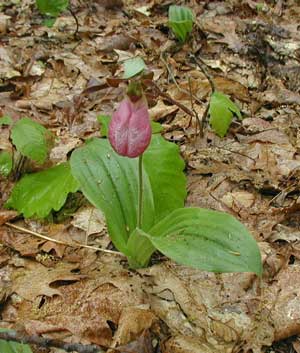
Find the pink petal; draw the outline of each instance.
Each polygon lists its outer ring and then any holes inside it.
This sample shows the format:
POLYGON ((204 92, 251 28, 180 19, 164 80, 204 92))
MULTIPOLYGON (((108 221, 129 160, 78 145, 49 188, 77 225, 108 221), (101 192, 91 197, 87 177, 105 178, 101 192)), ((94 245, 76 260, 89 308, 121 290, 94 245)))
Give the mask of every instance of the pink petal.
POLYGON ((108 137, 112 146, 117 153, 123 156, 134 158, 142 154, 148 146, 151 140, 151 128, 147 104, 144 98, 142 98, 135 103, 131 102, 129 98, 125 98, 120 104, 117 110, 113 115, 109 128, 109 132, 108 137))

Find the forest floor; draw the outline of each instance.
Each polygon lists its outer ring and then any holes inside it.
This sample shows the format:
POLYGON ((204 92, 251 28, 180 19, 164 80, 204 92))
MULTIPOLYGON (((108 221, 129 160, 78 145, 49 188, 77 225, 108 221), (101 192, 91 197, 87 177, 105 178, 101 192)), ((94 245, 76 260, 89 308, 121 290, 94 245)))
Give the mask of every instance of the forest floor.
MULTIPOLYGON (((74 35, 76 24, 69 10, 63 13, 52 28, 45 27, 33 0, 6 0, 0 4, 0 116, 9 115, 15 121, 25 116, 34 119, 52 131, 57 138, 48 161, 42 168, 67 160, 71 151, 92 136, 99 136, 100 126, 96 117, 102 114, 111 115, 124 94, 124 84, 116 85, 114 78, 121 77, 122 60, 138 55, 143 58, 162 94, 149 90, 150 117, 162 124, 164 137, 180 146, 181 154, 185 161, 188 180, 188 196, 186 204, 228 212, 245 224, 258 242, 264 263, 264 274, 261 281, 251 273, 217 275, 185 267, 157 255, 149 268, 131 272, 123 258, 84 248, 74 248, 42 239, 4 225, 8 221, 25 229, 64 242, 74 242, 111 248, 102 214, 86 203, 78 209, 71 197, 62 211, 55 215, 55 222, 25 219, 2 208, 0 212, 0 326, 20 330, 29 335, 40 335, 83 344, 95 343, 112 352, 161 353, 261 353, 300 353, 300 257, 300 65, 300 2, 291 0, 257 2, 252 0, 204 1, 191 1, 184 3, 192 9, 197 19, 192 36, 180 49, 168 28, 168 8, 172 3, 166 0, 128 1, 122 5, 121 0, 72 1, 72 10, 79 22, 78 34, 74 35), (206 123, 200 135, 196 117, 203 119, 212 88, 200 67, 190 59, 191 52, 202 60, 205 69, 219 91, 229 95, 241 110, 244 120, 234 120, 226 137, 219 138, 206 123), (181 110, 178 103, 195 112, 192 116, 181 110)), ((7 199, 15 182, 2 178, 0 182, 0 207, 7 199)), ((0 150, 11 145, 8 126, 0 128, 0 150)), ((34 348, 36 352, 58 352, 54 349, 34 348)), ((31 171, 40 170, 40 166, 31 166, 31 171)))

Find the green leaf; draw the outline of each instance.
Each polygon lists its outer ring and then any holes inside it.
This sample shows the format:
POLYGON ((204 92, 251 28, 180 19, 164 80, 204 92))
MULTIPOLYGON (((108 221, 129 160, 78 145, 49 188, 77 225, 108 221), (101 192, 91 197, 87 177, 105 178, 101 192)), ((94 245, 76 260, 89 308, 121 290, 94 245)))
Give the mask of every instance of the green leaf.
POLYGON ((46 170, 36 173, 25 175, 15 186, 10 197, 5 206, 8 208, 13 208, 24 214, 26 218, 36 216, 39 218, 44 218, 48 216, 52 209, 58 211, 65 203, 68 193, 77 191, 79 187, 78 183, 73 177, 71 173, 69 163, 63 163, 61 164, 46 170))
POLYGON ((45 26, 49 28, 52 28, 54 25, 56 21, 56 17, 49 17, 45 19, 44 19, 42 23, 45 26))
POLYGON ((194 15, 191 9, 187 7, 173 5, 169 7, 169 25, 176 37, 176 38, 182 42, 186 42, 185 41, 188 35, 192 30, 193 25, 194 21, 194 15))
POLYGON ((262 273, 261 256, 256 242, 243 224, 230 215, 223 213, 206 209, 196 208, 182 208, 174 211, 158 223, 144 235, 148 237, 154 246, 167 256, 181 264, 213 272, 253 272, 259 275, 262 273))
MULTIPOLYGON (((111 117, 106 115, 99 115, 97 118, 98 121, 101 125, 100 133, 101 137, 107 137, 108 135, 108 131, 110 120, 111 122, 111 117)), ((163 129, 161 124, 157 122, 151 121, 152 134, 156 134, 161 132, 163 129)))
POLYGON ((105 115, 99 115, 97 118, 98 121, 101 125, 100 133, 101 137, 106 137, 108 136, 108 132, 109 124, 111 120, 111 116, 105 115))
MULTIPOLYGON (((105 215, 110 236, 115 246, 126 255, 128 254, 127 247, 127 243, 129 236, 136 227, 137 221, 138 189, 138 158, 133 159, 120 156, 114 152, 108 140, 104 139, 93 139, 87 143, 84 147, 78 149, 73 152, 71 158, 71 165, 72 173, 80 184, 82 192, 93 205, 102 210, 105 215)), ((154 208, 152 192, 148 176, 144 173, 144 200, 142 220, 142 228, 147 231, 154 223, 154 208)))
POLYGON ((0 154, 0 175, 2 175, 6 177, 10 174, 11 171, 13 166, 13 162, 12 155, 10 152, 6 151, 1 151, 0 154))
POLYGON ((51 17, 55 17, 59 16, 59 14, 67 9, 69 5, 69 0, 36 0, 36 4, 41 14, 46 15, 51 17))
POLYGON ((0 126, 5 125, 11 125, 13 122, 12 118, 9 116, 4 116, 0 118, 0 126))
POLYGON ((210 118, 209 122, 212 127, 220 137, 224 137, 228 130, 231 123, 233 117, 233 113, 236 114, 239 119, 242 120, 242 116, 238 107, 232 102, 228 96, 220 92, 217 91, 212 94, 210 102, 209 111, 210 118))
POLYGON ((158 122, 153 121, 149 122, 151 123, 152 134, 157 134, 161 132, 162 130, 163 132, 163 128, 162 125, 158 122))
POLYGON ((146 237, 141 229, 136 228, 130 235, 127 245, 127 255, 130 268, 139 268, 147 266, 151 256, 156 249, 149 240, 147 236, 146 237))
POLYGON ((156 218, 156 222, 175 209, 183 207, 186 196, 186 178, 183 172, 185 166, 184 162, 180 156, 179 148, 176 144, 166 141, 161 135, 153 135, 150 145, 144 154, 143 160, 146 171, 150 179, 154 200, 156 218))
POLYGON ((52 143, 53 135, 45 128, 41 125, 34 121, 28 118, 22 118, 13 126, 11 136, 13 144, 14 144, 19 152, 23 155, 41 164, 45 162, 52 143))
POLYGON ((141 57, 135 57, 124 61, 124 73, 123 77, 124 79, 128 79, 133 77, 141 73, 146 67, 146 65, 144 61, 141 57))
MULTIPOLYGON (((12 341, 0 340, 0 352, 3 353, 32 353, 32 351, 29 345, 15 342, 12 341)), ((4 329, 0 328, 0 332, 8 332, 12 330, 4 329)))

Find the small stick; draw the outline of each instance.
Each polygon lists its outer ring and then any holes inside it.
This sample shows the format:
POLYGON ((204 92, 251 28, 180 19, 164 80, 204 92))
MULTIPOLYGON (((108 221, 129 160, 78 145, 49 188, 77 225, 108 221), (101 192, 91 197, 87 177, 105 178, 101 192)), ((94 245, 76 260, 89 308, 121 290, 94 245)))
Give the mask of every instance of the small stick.
POLYGON ((193 117, 194 115, 193 111, 192 111, 188 108, 179 102, 178 102, 171 97, 171 96, 166 93, 162 92, 158 86, 157 87, 156 83, 151 80, 144 80, 144 81, 147 85, 151 85, 158 93, 161 96, 167 100, 174 105, 176 105, 177 106, 187 114, 193 117))
POLYGON ((52 238, 38 233, 19 226, 13 224, 6 221, 5 225, 25 233, 30 234, 39 238, 42 239, 67 246, 81 248, 85 248, 94 250, 119 256, 125 257, 126 256, 121 253, 116 251, 105 249, 99 248, 92 246, 81 244, 72 244, 68 243, 58 240, 52 238))
POLYGON ((197 58, 192 54, 189 55, 189 56, 198 66, 209 82, 211 87, 212 93, 216 92, 215 85, 212 78, 204 67, 204 65, 206 65, 201 58, 197 58))
MULTIPOLYGON (((191 81, 190 76, 188 79, 190 95, 190 100, 192 109, 196 118, 197 122, 199 126, 200 134, 201 137, 203 137, 203 130, 202 121, 200 121, 198 114, 195 109, 194 107, 193 96, 192 92, 191 81)), ((195 132, 195 136, 197 136, 197 126, 196 124, 195 132)), ((190 126, 192 119, 192 118, 191 117, 189 124, 190 126)))
POLYGON ((78 37, 79 25, 78 19, 70 4, 68 9, 69 9, 70 12, 74 19, 76 24, 76 28, 74 33, 74 37, 76 38, 78 37))
POLYGON ((53 347, 62 349, 68 352, 73 352, 75 351, 79 353, 102 353, 104 352, 99 346, 95 345, 85 345, 78 343, 67 343, 56 339, 46 338, 39 336, 31 335, 33 336, 28 336, 19 332, 14 331, 10 330, 6 332, 0 332, 0 339, 8 341, 12 341, 17 342, 23 344, 33 344, 42 347, 48 348, 53 347))
POLYGON ((189 95, 192 94, 192 96, 199 104, 203 104, 203 102, 196 96, 191 92, 189 92, 186 90, 180 87, 170 67, 167 62, 163 56, 163 54, 161 54, 160 58, 162 62, 163 62, 166 67, 169 74, 172 80, 176 86, 179 91, 189 95))
MULTIPOLYGON (((189 54, 190 58, 195 62, 205 76, 209 82, 211 89, 212 92, 210 93, 213 94, 216 90, 215 85, 212 78, 204 67, 204 65, 206 65, 201 58, 196 58, 193 54, 189 54)), ((204 132, 203 130, 206 123, 210 103, 209 105, 209 102, 204 113, 201 120, 202 124, 201 123, 200 136, 202 137, 204 136, 204 132)))

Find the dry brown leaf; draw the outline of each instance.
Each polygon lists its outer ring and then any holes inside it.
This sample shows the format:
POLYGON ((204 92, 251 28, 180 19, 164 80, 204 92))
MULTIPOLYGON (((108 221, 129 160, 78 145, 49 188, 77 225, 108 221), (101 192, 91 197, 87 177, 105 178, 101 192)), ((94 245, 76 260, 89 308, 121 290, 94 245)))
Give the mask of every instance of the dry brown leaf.
POLYGON ((280 271, 273 285, 266 287, 264 295, 267 300, 264 305, 266 309, 270 311, 269 314, 275 327, 275 340, 280 340, 291 336, 300 334, 300 316, 299 312, 300 300, 300 267, 298 263, 297 265, 290 265, 286 268, 280 271))
POLYGON ((300 342, 298 338, 297 340, 292 343, 293 347, 296 352, 296 353, 300 353, 300 342))
POLYGON ((226 346, 219 345, 219 350, 214 346, 204 342, 202 343, 198 338, 180 335, 174 335, 165 342, 162 352, 165 353, 211 353, 222 352, 226 353, 228 352, 232 352, 232 350, 229 346, 229 349, 226 349, 226 346))
POLYGON ((71 282, 78 281, 85 276, 71 272, 78 267, 76 264, 59 263, 53 268, 48 268, 34 261, 27 260, 25 263, 27 268, 18 269, 14 274, 13 287, 13 291, 21 297, 29 301, 34 301, 36 297, 44 295, 50 297, 57 295, 61 296, 62 294, 59 289, 50 287, 50 285, 56 282, 63 281, 71 282))
MULTIPOLYGON (((65 227, 64 225, 60 225, 57 227, 52 227, 47 235, 48 236, 54 240, 56 240, 68 244, 72 243, 72 239, 68 231, 65 227)), ((50 241, 46 241, 41 247, 41 250, 47 253, 54 251, 56 256, 60 258, 62 258, 65 252, 67 245, 61 244, 59 244, 55 242, 50 241)))
MULTIPOLYGON (((243 101, 249 102, 249 93, 247 88, 242 84, 231 79, 220 76, 217 76, 212 78, 217 90, 222 92, 225 94, 232 95, 237 98, 243 101)), ((194 72, 194 70, 191 74, 192 78, 191 83, 191 90, 194 95, 199 99, 204 99, 211 91, 211 87, 208 81, 201 72, 194 72)), ((169 86, 168 92, 173 99, 180 101, 190 101, 190 87, 188 81, 184 81, 180 83, 179 88, 174 84, 169 86)))
POLYGON ((74 215, 73 213, 73 219, 70 223, 75 227, 85 231, 86 232, 86 236, 88 236, 92 234, 100 233, 104 230, 106 229, 106 223, 105 218, 102 212, 94 207, 90 206, 79 209, 74 215))
POLYGON ((18 214, 18 212, 17 211, 9 210, 0 210, 0 226, 16 217, 18 214))
POLYGON ((175 112, 179 109, 177 106, 173 105, 167 105, 161 100, 159 100, 156 105, 149 110, 149 114, 151 119, 155 121, 159 120, 175 112))
POLYGON ((139 339, 143 332, 148 332, 149 329, 157 322, 157 318, 151 311, 143 309, 137 308, 125 308, 122 312, 119 321, 118 328, 114 336, 113 341, 112 347, 117 347, 122 346, 131 342, 139 339))
POLYGON ((238 191, 234 192, 228 193, 223 196, 221 200, 225 203, 227 207, 232 208, 235 212, 239 212, 242 209, 247 209, 247 211, 252 207, 255 201, 255 195, 249 192, 245 191, 238 191))
POLYGON ((264 131, 250 136, 245 136, 238 134, 237 135, 239 139, 242 143, 246 143, 261 142, 277 144, 281 145, 282 144, 290 144, 290 142, 288 136, 283 132, 275 129, 271 129, 271 130, 264 131))
POLYGON ((113 350, 113 352, 117 353, 155 353, 155 347, 153 347, 152 342, 151 333, 150 335, 149 331, 144 331, 142 335, 135 340, 125 345, 118 347, 117 348, 113 350))
POLYGON ((2 244, 18 251, 22 256, 26 256, 33 257, 40 252, 40 245, 45 241, 27 234, 16 232, 6 229, 0 227, 0 240, 2 244))
MULTIPOLYGON (((146 303, 146 296, 142 289, 143 278, 126 270, 119 264, 117 259, 114 264, 110 256, 103 256, 92 266, 84 269, 89 277, 75 283, 65 284, 65 280, 73 282, 83 277, 82 275, 71 274, 72 269, 76 269, 75 265, 63 263, 52 269, 46 269, 41 265, 30 263, 30 268, 19 269, 16 273, 18 288, 17 293, 21 296, 25 295, 27 300, 17 305, 18 315, 18 322, 26 326, 26 323, 32 326, 31 320, 37 320, 51 326, 51 331, 70 331, 75 342, 90 342, 109 347, 112 343, 112 330, 108 324, 109 320, 117 326, 122 312, 128 307, 137 307, 146 303), (49 284, 61 280, 59 290, 51 288, 49 293, 49 284), (35 296, 44 294, 55 296, 42 299, 41 305, 41 298, 35 296), (40 273, 35 272, 41 268, 40 273)), ((2 317, 8 318, 13 304, 6 307, 2 317)), ((39 329, 37 322, 34 323, 35 329, 39 329)))

